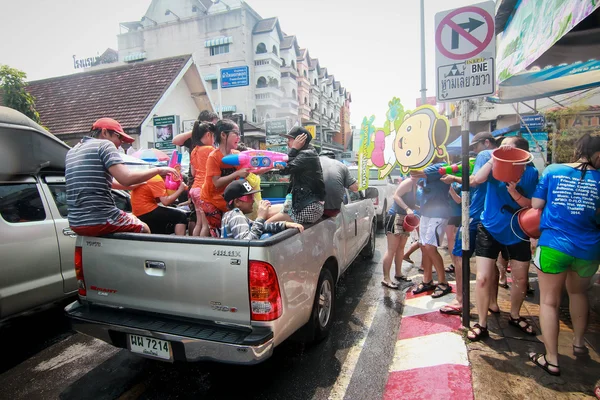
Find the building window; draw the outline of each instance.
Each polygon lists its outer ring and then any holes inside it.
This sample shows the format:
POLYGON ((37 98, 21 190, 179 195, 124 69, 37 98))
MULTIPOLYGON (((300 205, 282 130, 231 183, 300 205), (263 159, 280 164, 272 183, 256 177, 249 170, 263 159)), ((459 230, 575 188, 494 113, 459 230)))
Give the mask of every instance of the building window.
POLYGON ((317 110, 318 108, 318 103, 315 103, 314 108, 314 110, 317 110))
POLYGON ((293 59, 291 62, 291 65, 295 70, 296 66, 295 62, 293 59))
POLYGON ((281 58, 281 66, 283 67, 287 66, 286 65, 285 59, 281 58))
POLYGON ((272 49, 272 53, 276 55, 278 55, 278 53, 277 46, 273 45, 272 49))
POLYGON ((297 93, 295 89, 292 89, 292 98, 295 100, 297 100, 297 93))
POLYGON ((304 99, 304 104, 308 104, 308 100, 306 96, 304 99))
POLYGON ((268 86, 273 87, 279 87, 279 82, 276 78, 270 77, 269 76, 268 82, 268 86))
POLYGON ((267 87, 267 82, 265 78, 263 77, 259 77, 259 79, 257 81, 257 88, 262 88, 267 87))
POLYGON ((217 90, 218 88, 218 80, 212 80, 211 83, 211 89, 213 90, 217 90))
POLYGON ((303 72, 304 77, 306 78, 307 77, 307 73, 305 69, 303 72))
POLYGON ((314 80, 314 85, 317 86, 318 84, 316 77, 314 80))
POLYGON ((284 99, 286 96, 286 92, 285 88, 282 87, 281 89, 284 99))
POLYGON ((263 43, 259 43, 256 49, 256 54, 260 54, 267 53, 266 45, 263 43))
POLYGON ((221 54, 229 53, 230 50, 229 46, 231 45, 227 44, 224 44, 222 45, 214 46, 210 47, 210 56, 213 56, 221 54))
POLYGON ((253 109, 252 112, 252 122, 256 123, 257 122, 256 117, 256 109, 253 109))

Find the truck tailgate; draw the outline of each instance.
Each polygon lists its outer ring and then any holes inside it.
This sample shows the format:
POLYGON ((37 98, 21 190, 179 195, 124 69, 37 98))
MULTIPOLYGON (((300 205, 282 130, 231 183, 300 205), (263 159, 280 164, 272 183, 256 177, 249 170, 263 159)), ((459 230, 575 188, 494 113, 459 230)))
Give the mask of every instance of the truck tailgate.
POLYGON ((82 248, 82 261, 88 301, 97 304, 134 309, 152 312, 250 326, 248 282, 248 247, 247 242, 229 240, 184 238, 162 235, 118 234, 110 238, 80 237, 77 242, 82 248))

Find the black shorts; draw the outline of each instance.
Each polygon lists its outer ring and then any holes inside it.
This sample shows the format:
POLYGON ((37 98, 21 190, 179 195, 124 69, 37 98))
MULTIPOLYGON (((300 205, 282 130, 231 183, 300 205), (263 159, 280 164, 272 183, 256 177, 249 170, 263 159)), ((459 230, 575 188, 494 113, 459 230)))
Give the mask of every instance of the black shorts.
POLYGON ((174 233, 175 224, 183 224, 187 226, 188 220, 187 212, 170 207, 164 207, 160 206, 148 213, 138 216, 138 218, 149 226, 151 233, 156 234, 170 234, 174 233))
POLYGON ((404 218, 407 216, 403 214, 396 214, 398 213, 392 214, 386 213, 384 220, 385 233, 391 233, 395 235, 399 235, 410 236, 410 232, 405 231, 403 226, 404 218))
POLYGON ((530 242, 526 242, 522 241, 516 244, 510 245, 504 245, 497 241, 484 227, 481 223, 477 226, 476 248, 475 255, 481 257, 497 260, 498 254, 501 253, 503 258, 507 260, 513 260, 523 262, 530 262, 532 257, 531 252, 530 242))
POLYGON ((448 219, 448 224, 446 225, 451 225, 457 227, 461 226, 461 222, 462 218, 461 216, 453 216, 448 219))

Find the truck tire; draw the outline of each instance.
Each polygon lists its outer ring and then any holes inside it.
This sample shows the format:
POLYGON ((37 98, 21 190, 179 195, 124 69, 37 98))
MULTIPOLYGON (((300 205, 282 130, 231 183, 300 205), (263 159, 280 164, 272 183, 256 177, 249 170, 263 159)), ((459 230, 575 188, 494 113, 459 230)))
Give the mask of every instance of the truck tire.
POLYGON ((375 221, 373 221, 370 234, 369 239, 367 243, 363 249, 361 251, 360 255, 365 259, 372 259, 374 256, 375 252, 376 240, 376 236, 377 226, 375 221))
POLYGON ((377 219, 378 227, 384 229, 385 217, 387 213, 387 201, 384 201, 384 202, 381 215, 377 217, 377 219))
POLYGON ((320 274, 317 286, 311 317, 308 328, 309 332, 307 339, 312 342, 317 342, 322 340, 327 337, 333 323, 335 292, 335 284, 331 272, 326 268, 322 268, 320 274))

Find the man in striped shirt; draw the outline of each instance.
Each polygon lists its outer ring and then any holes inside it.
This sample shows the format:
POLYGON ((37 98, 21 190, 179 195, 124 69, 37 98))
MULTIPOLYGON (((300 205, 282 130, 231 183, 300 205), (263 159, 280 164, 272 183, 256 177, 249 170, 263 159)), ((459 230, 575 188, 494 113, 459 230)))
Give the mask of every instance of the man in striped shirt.
POLYGON ((150 233, 148 226, 133 215, 124 212, 117 208, 111 194, 111 188, 113 184, 113 178, 122 185, 129 186, 142 183, 156 175, 165 176, 170 173, 178 176, 177 171, 172 168, 162 167, 145 170, 130 170, 125 166, 117 149, 123 142, 132 143, 136 140, 125 133, 119 123, 113 119, 107 118, 101 118, 93 124, 90 135, 84 138, 67 153, 65 174, 66 180, 68 215, 69 225, 74 232, 82 236, 100 236, 117 232, 138 232, 150 233))

